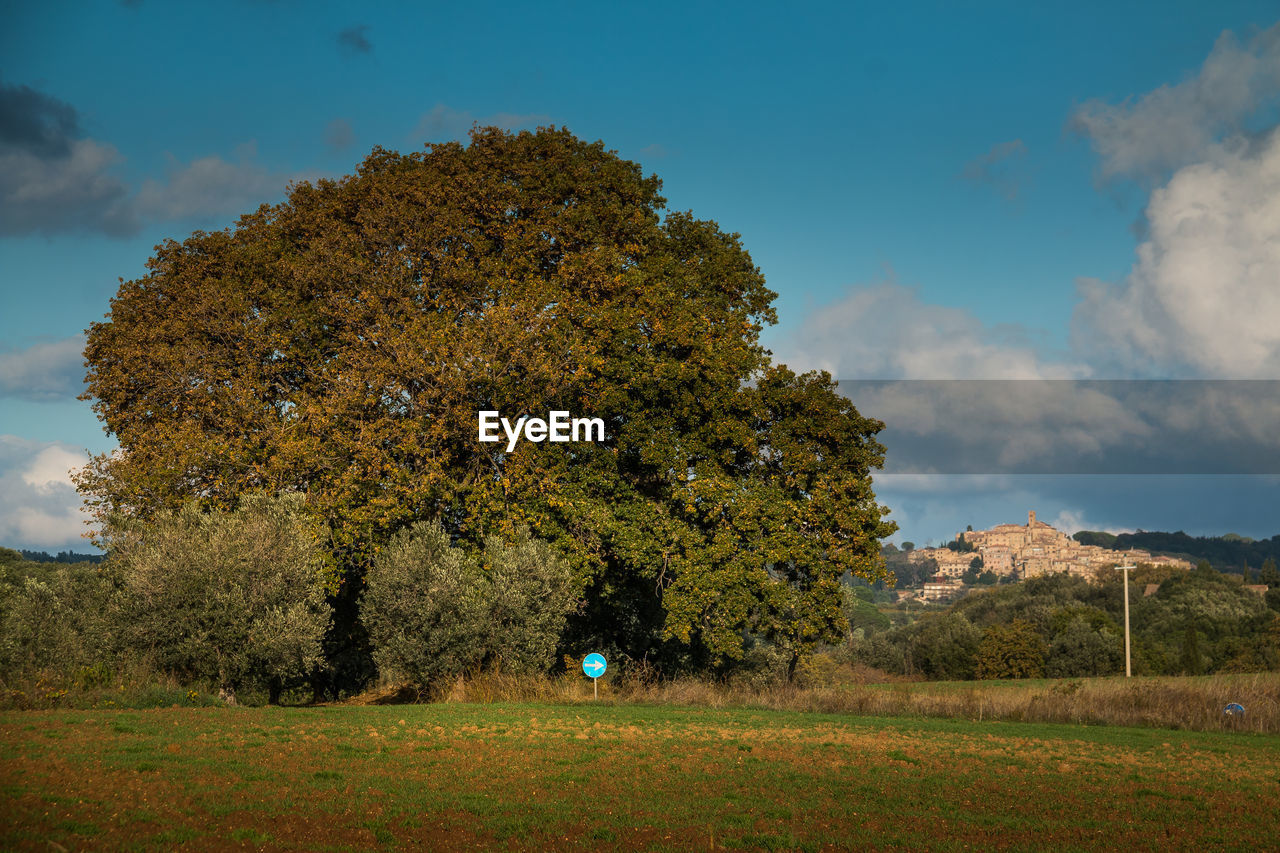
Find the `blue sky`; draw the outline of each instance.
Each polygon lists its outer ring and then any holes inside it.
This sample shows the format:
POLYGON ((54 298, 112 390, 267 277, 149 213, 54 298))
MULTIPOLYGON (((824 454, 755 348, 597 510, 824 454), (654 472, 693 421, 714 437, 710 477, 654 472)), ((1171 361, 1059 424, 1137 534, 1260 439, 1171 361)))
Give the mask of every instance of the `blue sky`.
MULTIPOLYGON (((58 470, 80 455, 113 448, 86 404, 74 400, 80 375, 76 336, 106 312, 119 277, 137 277, 156 242, 226 225, 261 202, 279 201, 289 180, 348 174, 373 145, 402 150, 464 134, 474 121, 516 128, 556 123, 605 144, 663 178, 669 204, 737 231, 778 296, 779 324, 765 335, 777 358, 800 368, 825 367, 841 378, 1280 378, 1280 215, 1267 200, 1280 195, 1280 143, 1272 144, 1280 96, 1280 35, 1274 3, 1049 4, 701 4, 309 4, 294 2, 140 3, 6 3, 0 35, 0 496, 0 545, 81 548, 74 494, 58 470)), ((1118 529, 1139 527, 1264 536, 1280 533, 1275 478, 1040 478, 1035 482, 938 476, 926 482, 884 479, 879 493, 903 528, 897 539, 942 539, 958 528, 1014 520, 1033 507, 1044 520, 1118 529)))

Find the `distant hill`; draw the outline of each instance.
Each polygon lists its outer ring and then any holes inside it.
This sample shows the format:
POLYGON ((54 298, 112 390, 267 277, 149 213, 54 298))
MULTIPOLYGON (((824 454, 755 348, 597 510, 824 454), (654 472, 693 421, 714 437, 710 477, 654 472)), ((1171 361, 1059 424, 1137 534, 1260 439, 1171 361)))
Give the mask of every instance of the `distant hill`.
POLYGON ((1189 557, 1195 561, 1206 560, 1218 569, 1238 572, 1245 563, 1257 570, 1268 558, 1280 561, 1280 534, 1264 540, 1254 540, 1234 534, 1215 537, 1193 537, 1181 531, 1173 533, 1140 530, 1135 533, 1115 534, 1093 531, 1079 531, 1072 537, 1080 542, 1120 551, 1136 548, 1156 553, 1168 553, 1189 557))

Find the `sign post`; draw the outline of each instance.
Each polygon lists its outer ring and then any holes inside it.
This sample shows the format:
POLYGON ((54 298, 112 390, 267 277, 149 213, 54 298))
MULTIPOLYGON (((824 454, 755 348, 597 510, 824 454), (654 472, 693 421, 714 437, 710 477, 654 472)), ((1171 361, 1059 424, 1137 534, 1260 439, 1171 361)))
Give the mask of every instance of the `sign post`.
POLYGON ((605 658, 601 654, 593 652, 586 656, 583 662, 582 667, 585 674, 593 679, 593 698, 598 700, 598 687, 597 680, 607 670, 607 663, 605 658))

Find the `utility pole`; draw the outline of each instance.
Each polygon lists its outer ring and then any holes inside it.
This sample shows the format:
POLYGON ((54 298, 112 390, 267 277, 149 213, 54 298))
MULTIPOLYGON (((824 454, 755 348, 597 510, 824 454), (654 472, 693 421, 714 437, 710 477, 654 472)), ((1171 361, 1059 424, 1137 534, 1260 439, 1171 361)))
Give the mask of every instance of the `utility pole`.
POLYGON ((1131 677, 1130 635, 1129 596, 1128 571, 1136 567, 1132 565, 1126 565, 1122 566, 1117 566, 1116 569, 1124 572, 1124 614, 1125 646, 1126 678, 1131 677))

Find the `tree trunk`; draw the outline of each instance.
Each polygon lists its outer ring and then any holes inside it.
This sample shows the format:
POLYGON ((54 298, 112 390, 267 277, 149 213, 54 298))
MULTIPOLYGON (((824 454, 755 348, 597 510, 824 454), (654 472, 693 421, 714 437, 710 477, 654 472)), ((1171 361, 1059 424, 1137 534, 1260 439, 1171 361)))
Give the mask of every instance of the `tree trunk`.
POLYGON ((226 705, 236 705, 235 687, 230 682, 224 669, 220 665, 219 670, 219 681, 220 685, 219 692, 219 697, 226 705))
POLYGON ((800 657, 799 652, 794 652, 789 659, 787 671, 787 680, 788 684, 794 683, 796 671, 800 657))

